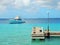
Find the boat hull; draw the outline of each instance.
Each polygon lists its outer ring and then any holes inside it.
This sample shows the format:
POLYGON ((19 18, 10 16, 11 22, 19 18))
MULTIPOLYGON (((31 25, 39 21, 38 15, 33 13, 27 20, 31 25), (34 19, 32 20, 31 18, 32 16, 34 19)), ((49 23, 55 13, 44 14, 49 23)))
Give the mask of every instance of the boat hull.
POLYGON ((25 23, 25 21, 19 20, 12 20, 11 19, 10 24, 20 24, 25 23))

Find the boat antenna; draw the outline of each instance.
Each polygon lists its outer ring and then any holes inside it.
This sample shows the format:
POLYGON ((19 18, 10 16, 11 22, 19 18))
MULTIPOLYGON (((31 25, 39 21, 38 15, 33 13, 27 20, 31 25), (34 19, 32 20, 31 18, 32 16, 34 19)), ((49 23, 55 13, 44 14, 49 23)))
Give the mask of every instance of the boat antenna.
POLYGON ((49 26, 49 11, 48 14, 48 27, 47 27, 48 29, 47 32, 48 30, 47 34, 47 38, 50 38, 49 26))
POLYGON ((49 11, 48 13, 48 32, 49 30, 49 11))

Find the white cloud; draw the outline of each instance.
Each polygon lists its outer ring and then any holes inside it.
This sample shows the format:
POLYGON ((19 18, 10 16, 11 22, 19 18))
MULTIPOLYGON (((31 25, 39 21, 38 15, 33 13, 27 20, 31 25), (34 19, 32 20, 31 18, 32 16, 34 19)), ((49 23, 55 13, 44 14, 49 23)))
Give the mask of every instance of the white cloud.
POLYGON ((0 11, 4 11, 8 8, 6 6, 0 5, 0 11))
POLYGON ((6 10, 8 7, 10 5, 17 9, 19 9, 23 7, 24 9, 24 7, 27 8, 27 6, 30 11, 30 9, 33 10, 38 9, 38 7, 41 8, 39 7, 51 8, 59 8, 60 10, 60 2, 58 0, 57 2, 54 0, 32 0, 34 1, 30 0, 0 0, 0 10, 6 10), (54 4, 54 2, 55 2, 55 3, 54 4), (54 6, 53 7, 53 5, 54 5, 54 6), (33 7, 35 8, 32 8, 33 7))
POLYGON ((8 5, 10 5, 12 1, 13 0, 0 0, 0 11, 5 11, 7 9, 8 5))
POLYGON ((13 2, 13 6, 16 8, 18 8, 22 7, 22 0, 16 0, 13 2))
POLYGON ((30 4, 30 0, 22 0, 24 5, 27 6, 31 5, 30 4))
POLYGON ((59 3, 58 1, 57 6, 57 7, 55 8, 60 9, 60 1, 59 3))
POLYGON ((36 0, 31 3, 34 5, 38 5, 40 7, 44 7, 51 8, 52 6, 51 7, 52 0, 36 0))
POLYGON ((15 8, 20 8, 25 6, 26 7, 30 5, 30 0, 14 0, 13 5, 15 8))

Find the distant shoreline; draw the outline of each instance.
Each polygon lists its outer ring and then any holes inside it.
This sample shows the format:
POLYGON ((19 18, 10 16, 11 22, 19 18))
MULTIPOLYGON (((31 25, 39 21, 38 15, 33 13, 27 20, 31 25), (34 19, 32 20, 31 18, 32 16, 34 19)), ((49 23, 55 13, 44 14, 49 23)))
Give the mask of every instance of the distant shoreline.
MULTIPOLYGON (((49 19, 47 18, 22 18, 25 19, 49 19)), ((0 20, 10 19, 14 19, 12 18, 0 18, 0 20)), ((48 18, 51 19, 60 19, 60 18, 48 18)))

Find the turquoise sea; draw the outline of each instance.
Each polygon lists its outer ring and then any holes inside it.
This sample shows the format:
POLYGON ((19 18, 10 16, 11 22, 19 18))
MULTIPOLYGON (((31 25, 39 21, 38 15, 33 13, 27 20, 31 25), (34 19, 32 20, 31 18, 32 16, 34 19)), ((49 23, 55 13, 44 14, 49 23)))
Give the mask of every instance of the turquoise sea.
MULTIPOLYGON (((47 24, 48 26, 47 19, 42 19, 44 20, 40 19, 30 19, 32 20, 28 19, 24 21, 26 21, 26 23, 20 24, 10 24, 9 25, 8 20, 5 20, 1 19, 0 22, 0 45, 60 45, 60 37, 51 37, 50 39, 46 39, 42 41, 40 40, 38 40, 32 41, 31 37, 32 27, 43 27, 45 31, 47 28, 47 24)), ((50 30, 53 31, 60 31, 60 19, 50 19, 50 24, 49 22, 50 30)))

